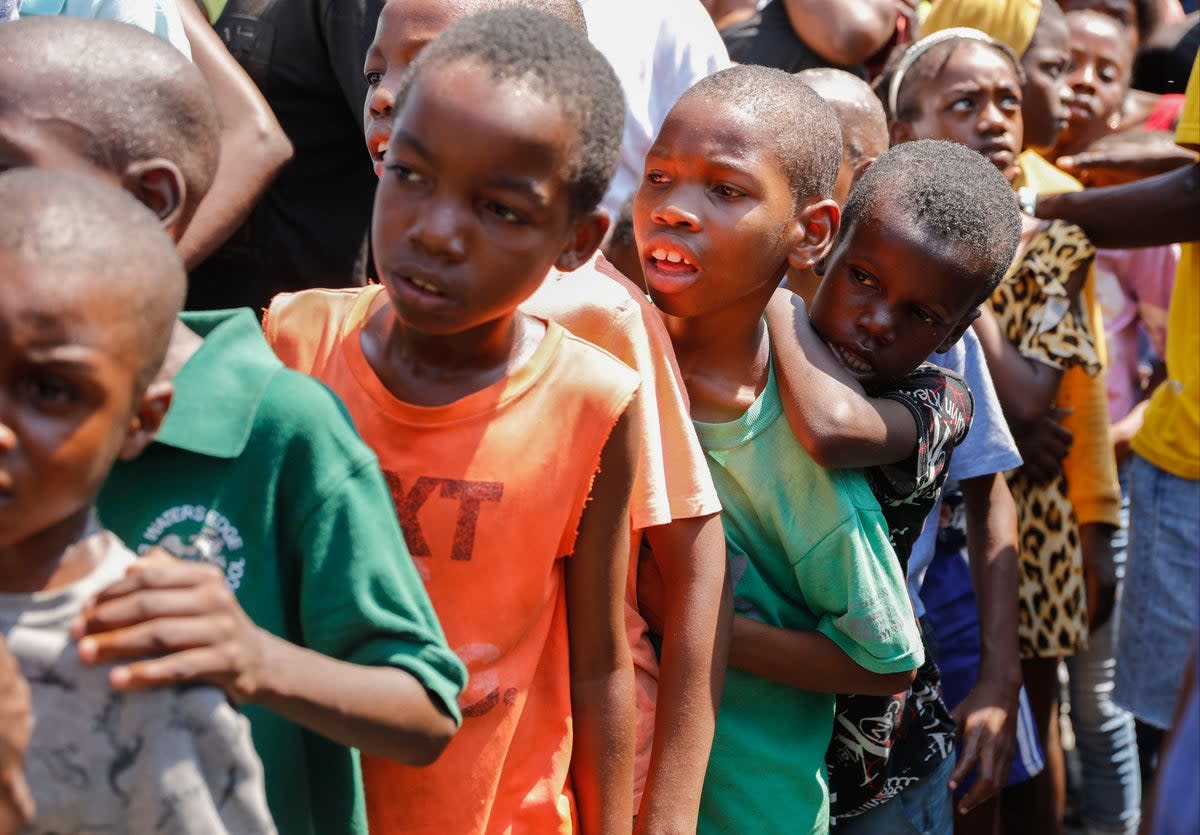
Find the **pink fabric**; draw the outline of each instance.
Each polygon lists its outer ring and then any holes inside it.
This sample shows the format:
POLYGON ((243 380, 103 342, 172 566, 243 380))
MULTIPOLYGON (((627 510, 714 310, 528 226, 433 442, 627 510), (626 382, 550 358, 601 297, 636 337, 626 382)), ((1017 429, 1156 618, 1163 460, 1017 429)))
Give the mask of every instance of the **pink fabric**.
POLYGON ((1155 355, 1162 356, 1165 350, 1167 310, 1179 258, 1179 249, 1176 245, 1126 250, 1098 250, 1095 260, 1097 300, 1102 310, 1108 345, 1108 371, 1106 376, 1110 423, 1123 418, 1142 398, 1139 369, 1139 330, 1145 333, 1155 355))

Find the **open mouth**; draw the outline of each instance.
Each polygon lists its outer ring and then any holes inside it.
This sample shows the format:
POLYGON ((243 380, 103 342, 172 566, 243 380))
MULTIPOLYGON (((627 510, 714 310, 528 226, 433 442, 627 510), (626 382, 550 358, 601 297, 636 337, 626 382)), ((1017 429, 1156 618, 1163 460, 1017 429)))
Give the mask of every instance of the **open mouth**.
POLYGON ((412 276, 408 276, 403 279, 411 285, 421 291, 439 297, 444 297, 445 294, 435 285, 422 279, 412 276))
POLYGON ((648 258, 650 265, 658 269, 669 272, 682 272, 693 271, 697 269, 688 256, 678 250, 661 246, 656 246, 650 250, 648 258))

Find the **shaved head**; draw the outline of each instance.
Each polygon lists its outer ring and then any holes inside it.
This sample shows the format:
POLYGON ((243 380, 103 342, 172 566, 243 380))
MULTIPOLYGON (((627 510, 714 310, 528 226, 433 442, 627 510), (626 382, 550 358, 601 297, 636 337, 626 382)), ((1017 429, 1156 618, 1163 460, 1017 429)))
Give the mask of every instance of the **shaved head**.
POLYGON ((82 152, 90 161, 120 176, 135 163, 159 158, 179 167, 187 191, 183 206, 184 219, 189 218, 215 177, 219 151, 219 128, 215 108, 202 75, 186 57, 166 41, 134 26, 116 22, 62 17, 30 17, 0 26, 0 117, 12 112, 28 119, 51 122, 80 135, 82 152))
POLYGON ((163 362, 174 324, 186 293, 186 275, 176 248, 154 214, 127 192, 93 177, 77 173, 23 168, 0 174, 0 256, 45 272, 45 292, 57 294, 86 310, 90 300, 102 294, 108 304, 96 307, 122 310, 122 320, 111 323, 114 337, 128 339, 140 365, 135 379, 142 390, 155 375, 163 362))
POLYGON ((881 103, 869 85, 858 77, 845 71, 831 68, 813 68, 796 73, 797 77, 809 85, 832 107, 838 118, 850 163, 857 164, 861 159, 878 157, 888 149, 889 139, 886 116, 881 103))

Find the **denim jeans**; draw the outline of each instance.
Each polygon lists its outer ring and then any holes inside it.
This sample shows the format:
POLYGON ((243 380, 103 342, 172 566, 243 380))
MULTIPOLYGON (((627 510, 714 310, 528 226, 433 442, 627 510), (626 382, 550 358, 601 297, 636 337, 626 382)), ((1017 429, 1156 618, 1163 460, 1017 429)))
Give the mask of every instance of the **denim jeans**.
POLYGON ((882 805, 855 817, 838 820, 831 830, 832 835, 953 835, 953 803, 947 782, 955 767, 956 757, 952 752, 936 770, 882 805))
POLYGON ((1128 462, 1121 469, 1121 529, 1115 532, 1112 542, 1113 564, 1111 578, 1117 581, 1117 606, 1108 622, 1090 635, 1088 649, 1067 659, 1070 681, 1070 715, 1083 775, 1083 816, 1086 835, 1136 835, 1140 821, 1141 781, 1133 715, 1112 701, 1112 692, 1116 663, 1113 656, 1128 543, 1129 505, 1128 462))
POLYGON ((1168 728, 1179 696, 1197 622, 1197 596, 1200 585, 1200 481, 1179 478, 1134 455, 1130 475, 1131 516, 1129 553, 1116 644, 1116 671, 1113 698, 1141 720, 1160 728, 1168 728))

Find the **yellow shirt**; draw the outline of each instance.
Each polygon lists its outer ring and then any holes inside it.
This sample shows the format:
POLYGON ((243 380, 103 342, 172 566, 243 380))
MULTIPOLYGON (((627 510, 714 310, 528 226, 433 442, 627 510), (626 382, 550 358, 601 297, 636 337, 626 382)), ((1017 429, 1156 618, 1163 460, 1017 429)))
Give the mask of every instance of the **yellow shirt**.
MULTIPOLYGON (((1091 377, 1081 368, 1075 367, 1064 372, 1056 399, 1057 406, 1070 412, 1061 422, 1074 436, 1072 447, 1063 463, 1063 471, 1067 479, 1068 495, 1079 524, 1101 523, 1119 527, 1120 490, 1109 424, 1106 387, 1103 371, 1091 377)), ((1030 186, 1043 193, 1081 190, 1081 184, 1030 149, 1020 155, 1021 176, 1015 187, 1030 186)), ((1084 305, 1098 354, 1102 362, 1107 363, 1102 313, 1095 297, 1093 270, 1089 274, 1084 287, 1084 305)))
MULTIPOLYGON (((1156 389, 1146 412, 1143 425, 1132 441, 1133 450, 1158 467, 1179 477, 1194 480, 1200 479, 1200 243, 1192 242, 1183 244, 1169 309, 1166 351, 1167 380, 1156 389)), ((1185 104, 1176 133, 1176 141, 1183 146, 1200 147, 1200 57, 1193 66, 1187 89, 1185 104)))

